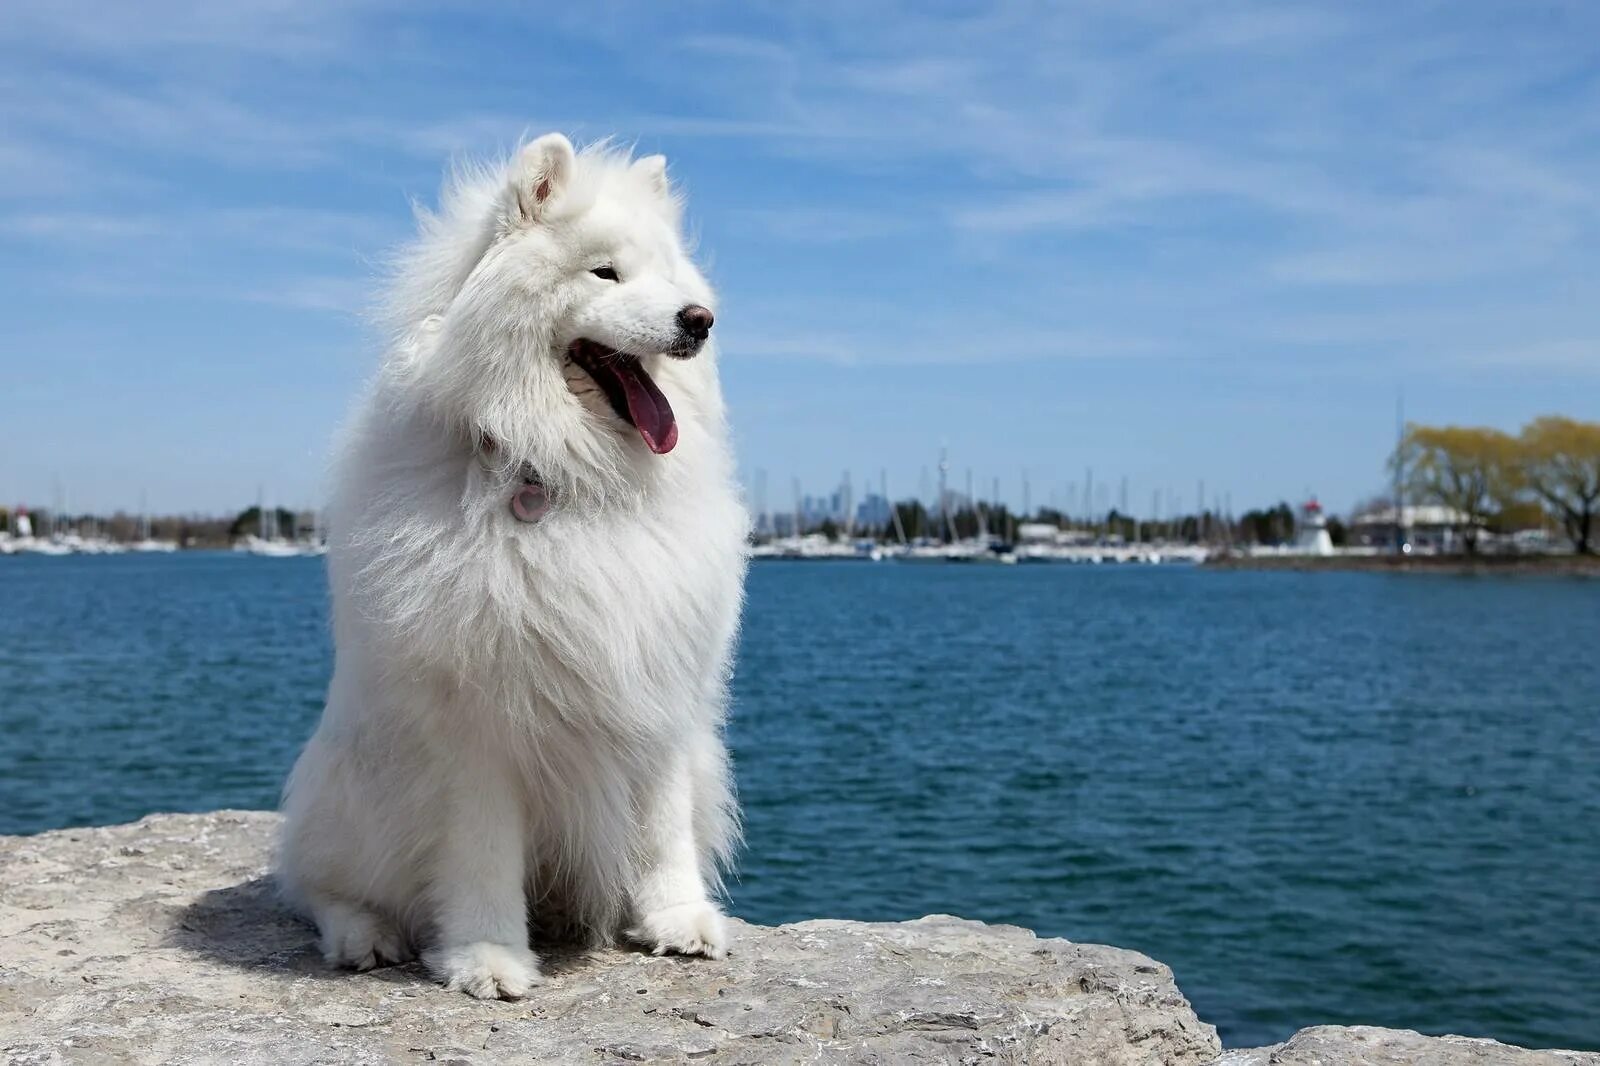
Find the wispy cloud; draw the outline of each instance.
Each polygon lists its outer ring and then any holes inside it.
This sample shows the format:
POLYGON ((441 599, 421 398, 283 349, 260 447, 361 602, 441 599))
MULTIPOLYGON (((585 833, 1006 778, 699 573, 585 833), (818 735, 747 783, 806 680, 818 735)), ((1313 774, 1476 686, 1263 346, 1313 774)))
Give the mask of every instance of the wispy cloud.
POLYGON ((894 215, 882 211, 831 207, 737 208, 728 216, 731 223, 787 242, 822 245, 880 241, 916 227, 920 220, 903 215, 894 215))
MULTIPOLYGON (((1311 382, 1353 404, 1408 373, 1518 418, 1510 393, 1565 396, 1600 363, 1600 185, 1600 10, 1588 4, 1292 5, 1256 0, 1201 5, 1095 0, 1067 5, 1014 0, 961 4, 652 7, 613 0, 550 9, 495 0, 468 13, 404 0, 164 0, 113 6, 81 0, 14 0, 0 23, 0 270, 33 337, 97 308, 72 338, 102 322, 108 350, 143 342, 162 359, 249 316, 281 326, 283 350, 323 350, 367 303, 373 262, 409 228, 409 201, 430 199, 450 158, 506 150, 525 135, 560 127, 585 140, 613 134, 672 157, 723 296, 722 342, 738 372, 828 383, 830 374, 988 382, 1059 365, 1052 392, 1089 397, 1123 374, 1159 428, 1192 416, 1197 383, 1226 381, 1229 404, 1301 410, 1311 382)), ((908 407, 863 415, 915 435, 924 416, 908 407)), ((1008 396, 1019 425, 1040 414, 1040 395, 1008 396)), ((1245 429, 1222 427, 1240 452, 1245 429)), ((29 366, 51 366, 48 344, 29 366)))
POLYGON ((284 0, 238 0, 222 5, 199 0, 154 0, 136 5, 105 5, 88 0, 12 0, 0 25, 0 44, 44 46, 58 53, 139 61, 180 51, 313 59, 348 52, 363 28, 363 19, 398 5, 366 0, 329 0, 313 3, 284 0))
POLYGON ((51 241, 83 241, 99 243, 149 238, 161 232, 161 224, 153 218, 128 217, 80 212, 29 212, 7 217, 0 217, 0 234, 51 241))
POLYGON ((222 298, 299 310, 355 315, 365 312, 371 305, 371 284, 363 279, 346 277, 307 277, 287 279, 261 287, 220 290, 216 294, 222 298))
POLYGON ((1465 353, 1464 361, 1469 365, 1499 372, 1548 370, 1600 380, 1600 347, 1592 340, 1563 339, 1544 343, 1512 344, 1496 347, 1480 347, 1465 353))
POLYGON ((274 247, 301 251, 346 253, 368 251, 401 235, 392 218, 338 210, 267 205, 199 209, 160 215, 151 213, 131 215, 82 211, 28 211, 0 216, 0 234, 56 242, 88 242, 101 244, 164 242, 242 242, 258 247, 274 247))

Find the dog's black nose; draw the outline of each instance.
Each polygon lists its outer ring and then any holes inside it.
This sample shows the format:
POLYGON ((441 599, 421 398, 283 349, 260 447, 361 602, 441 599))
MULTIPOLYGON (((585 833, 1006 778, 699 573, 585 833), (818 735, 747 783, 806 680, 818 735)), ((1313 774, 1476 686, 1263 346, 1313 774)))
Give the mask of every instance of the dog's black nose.
POLYGON ((677 318, 683 330, 701 340, 705 339, 709 333, 714 322, 714 315, 709 308, 699 305, 688 305, 678 312, 677 318))

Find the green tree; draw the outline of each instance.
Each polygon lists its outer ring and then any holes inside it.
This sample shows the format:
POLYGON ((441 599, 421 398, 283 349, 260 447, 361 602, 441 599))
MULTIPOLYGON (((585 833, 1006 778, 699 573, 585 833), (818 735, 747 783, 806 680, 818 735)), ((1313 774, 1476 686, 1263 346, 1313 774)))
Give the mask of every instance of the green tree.
MULTIPOLYGON (((261 510, 256 506, 252 506, 239 514, 229 526, 228 535, 230 539, 236 539, 242 536, 259 534, 261 526, 261 510)), ((267 513, 267 536, 272 537, 292 537, 294 532, 295 516, 292 512, 279 508, 275 508, 267 513)))
POLYGON ((1600 423, 1579 421, 1561 416, 1545 416, 1532 421, 1522 431, 1519 443, 1520 474, 1527 487, 1561 522, 1576 551, 1582 555, 1594 549, 1596 509, 1600 507, 1600 423))
POLYGON ((1490 529, 1499 534, 1510 534, 1529 529, 1547 529, 1550 525, 1551 517, 1542 504, 1535 498, 1517 498, 1504 504, 1490 521, 1490 529))
MULTIPOLYGON (((906 500, 895 504, 895 511, 899 515, 901 527, 908 540, 927 535, 931 527, 927 511, 920 501, 906 500)), ((892 516, 885 528, 884 536, 886 540, 898 536, 892 516)))
POLYGON ((1105 525, 1106 535, 1113 537, 1121 537, 1125 543, 1133 543, 1137 537, 1137 521, 1131 517, 1120 514, 1115 508, 1108 513, 1105 525))
POLYGON ((1438 504, 1456 513, 1462 541, 1468 554, 1476 553, 1478 533, 1489 521, 1517 497, 1521 482, 1520 445, 1516 439, 1499 430, 1479 427, 1433 427, 1410 424, 1390 463, 1398 464, 1408 486, 1408 494, 1412 499, 1438 504))
POLYGON ((1280 501, 1276 506, 1267 510, 1249 510, 1240 517, 1238 525, 1241 538, 1250 543, 1266 545, 1276 545, 1284 543, 1292 538, 1296 523, 1294 514, 1287 503, 1280 501))

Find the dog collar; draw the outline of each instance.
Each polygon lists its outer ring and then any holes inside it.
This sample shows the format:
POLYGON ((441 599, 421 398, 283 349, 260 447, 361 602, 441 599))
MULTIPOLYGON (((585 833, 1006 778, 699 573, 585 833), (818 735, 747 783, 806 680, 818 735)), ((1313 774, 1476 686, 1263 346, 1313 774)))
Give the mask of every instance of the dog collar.
MULTIPOLYGON (((510 511, 517 521, 530 524, 538 522, 547 514, 551 506, 550 492, 529 464, 524 463, 519 484, 510 496, 510 511)), ((482 432, 479 438, 479 450, 486 455, 492 455, 499 449, 492 436, 482 432)))
POLYGON ((527 476, 520 487, 511 495, 510 506, 512 514, 519 522, 532 523, 539 521, 547 514, 550 508, 549 494, 545 486, 535 478, 527 476))

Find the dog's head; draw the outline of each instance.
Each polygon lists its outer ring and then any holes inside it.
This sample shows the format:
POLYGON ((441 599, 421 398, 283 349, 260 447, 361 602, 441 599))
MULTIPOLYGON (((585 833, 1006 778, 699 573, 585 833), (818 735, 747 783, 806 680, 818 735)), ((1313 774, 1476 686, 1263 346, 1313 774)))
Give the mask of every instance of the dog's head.
POLYGON ((621 444, 645 455, 670 453, 680 437, 675 399, 692 405, 700 388, 709 372, 685 367, 705 350, 715 319, 710 289, 682 246, 678 206, 661 155, 633 160, 605 146, 576 153, 566 137, 551 133, 525 146, 502 170, 457 182, 439 216, 423 216, 423 238, 402 263, 396 299, 410 377, 458 421, 539 453, 609 451, 621 444))

